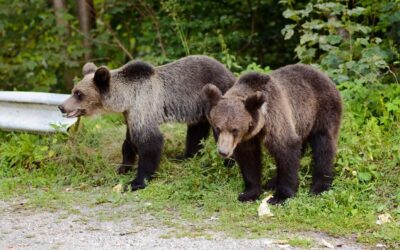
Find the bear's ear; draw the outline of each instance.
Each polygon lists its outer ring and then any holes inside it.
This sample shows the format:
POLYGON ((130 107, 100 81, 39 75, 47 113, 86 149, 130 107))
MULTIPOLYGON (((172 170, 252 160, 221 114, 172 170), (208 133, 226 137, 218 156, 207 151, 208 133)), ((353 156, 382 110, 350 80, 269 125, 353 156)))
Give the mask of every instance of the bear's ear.
POLYGON ((99 90, 101 94, 103 94, 107 92, 109 88, 109 83, 111 76, 110 72, 106 67, 102 66, 95 71, 94 80, 93 78, 94 83, 97 87, 99 90))
POLYGON ((83 67, 82 70, 83 77, 84 76, 88 74, 93 73, 97 70, 97 66, 93 63, 91 62, 86 63, 83 67))
POLYGON ((266 102, 266 98, 264 94, 263 94, 259 91, 258 91, 254 94, 249 96, 245 101, 245 108, 251 113, 257 110, 266 102))
POLYGON ((208 84, 204 86, 202 90, 202 98, 212 106, 215 106, 218 102, 222 96, 222 93, 219 88, 212 84, 208 84))
POLYGON ((271 80, 271 77, 268 75, 264 74, 262 75, 262 79, 265 85, 267 83, 271 80))

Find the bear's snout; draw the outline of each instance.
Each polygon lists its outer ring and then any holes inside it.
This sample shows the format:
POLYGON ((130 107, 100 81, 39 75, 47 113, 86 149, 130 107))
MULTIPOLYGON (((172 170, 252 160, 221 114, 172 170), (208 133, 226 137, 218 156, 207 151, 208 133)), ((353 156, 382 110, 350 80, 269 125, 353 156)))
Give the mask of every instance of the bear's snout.
POLYGON ((66 113, 65 109, 63 105, 59 105, 58 108, 61 112, 62 113, 66 113))
POLYGON ((234 138, 231 134, 226 132, 222 132, 219 136, 217 144, 218 153, 223 157, 225 158, 229 158, 232 154, 235 147, 236 146, 234 138))
POLYGON ((218 148, 218 152, 222 157, 227 158, 229 156, 229 152, 224 149, 218 148))

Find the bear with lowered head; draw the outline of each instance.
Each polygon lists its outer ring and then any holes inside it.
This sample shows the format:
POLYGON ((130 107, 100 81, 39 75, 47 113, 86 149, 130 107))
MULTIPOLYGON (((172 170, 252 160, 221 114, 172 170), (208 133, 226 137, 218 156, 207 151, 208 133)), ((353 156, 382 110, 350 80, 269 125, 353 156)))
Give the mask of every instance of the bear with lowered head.
POLYGON ((131 62, 117 69, 111 70, 104 66, 98 67, 92 63, 85 64, 83 68, 83 79, 72 89, 72 94, 59 108, 67 117, 88 116, 98 113, 120 112, 124 115, 127 126, 126 138, 122 146, 122 163, 118 169, 118 173, 125 173, 131 170, 137 155, 139 156, 137 173, 136 177, 130 184, 132 190, 140 189, 145 187, 145 180, 150 180, 159 166, 164 140, 159 128, 160 124, 173 121, 186 123, 188 127, 186 141, 186 148, 184 157, 193 157, 201 148, 201 140, 208 136, 210 128, 205 112, 206 107, 201 98, 201 90, 208 82, 213 82, 221 93, 225 93, 235 82, 235 77, 224 65, 212 58, 205 56, 189 56, 168 64, 156 67, 141 61, 131 62))
POLYGON ((248 73, 240 77, 231 89, 224 94, 215 85, 209 84, 203 88, 203 96, 208 106, 207 116, 218 138, 217 146, 219 154, 225 158, 233 157, 240 166, 245 185, 244 192, 237 197, 241 201, 249 201, 257 199, 262 192, 261 177, 262 166, 260 145, 264 145, 275 160, 277 167, 277 174, 267 182, 266 188, 274 191, 274 196, 267 201, 271 204, 278 204, 295 195, 299 186, 298 175, 301 155, 307 145, 311 145, 313 162, 311 193, 318 194, 330 188, 333 180, 333 163, 335 155, 342 111, 342 101, 340 95, 333 82, 322 72, 306 65, 298 64, 283 67, 274 71, 268 75, 259 73, 248 73))

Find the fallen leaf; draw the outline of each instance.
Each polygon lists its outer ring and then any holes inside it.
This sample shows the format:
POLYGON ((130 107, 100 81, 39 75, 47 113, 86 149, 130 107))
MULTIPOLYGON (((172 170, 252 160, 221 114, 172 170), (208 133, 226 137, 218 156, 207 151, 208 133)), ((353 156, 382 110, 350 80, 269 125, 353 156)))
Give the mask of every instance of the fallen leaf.
POLYGON ((376 224, 381 225, 386 223, 391 222, 392 218, 390 214, 386 213, 384 214, 382 214, 378 215, 378 220, 377 218, 376 224))
POLYGON ((334 249, 334 246, 330 243, 325 240, 326 239, 321 239, 321 243, 326 247, 330 249, 334 249))
POLYGON ((123 189, 123 188, 122 184, 117 184, 117 185, 113 187, 113 191, 118 193, 122 193, 123 189))
POLYGON ((283 245, 288 244, 288 240, 275 240, 271 243, 276 244, 283 245))
POLYGON ((274 215, 271 211, 267 202, 272 196, 273 195, 270 195, 263 199, 258 209, 258 216, 261 217, 273 217, 274 215))

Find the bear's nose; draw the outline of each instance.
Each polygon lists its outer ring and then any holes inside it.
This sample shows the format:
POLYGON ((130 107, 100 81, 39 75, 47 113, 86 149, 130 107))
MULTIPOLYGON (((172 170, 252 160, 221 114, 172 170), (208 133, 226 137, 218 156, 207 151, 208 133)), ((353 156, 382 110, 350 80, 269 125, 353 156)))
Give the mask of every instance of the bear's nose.
POLYGON ((58 107, 61 112, 64 113, 65 113, 65 110, 63 106, 61 105, 58 106, 58 107))
POLYGON ((222 149, 218 149, 218 153, 223 157, 225 158, 230 154, 228 152, 222 149))

